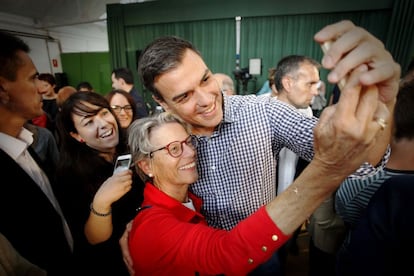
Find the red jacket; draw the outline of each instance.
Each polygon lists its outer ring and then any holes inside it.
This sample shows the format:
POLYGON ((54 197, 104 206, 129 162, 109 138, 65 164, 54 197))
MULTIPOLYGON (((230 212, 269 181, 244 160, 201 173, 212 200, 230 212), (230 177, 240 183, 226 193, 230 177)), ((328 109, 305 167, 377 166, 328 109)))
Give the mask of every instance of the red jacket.
POLYGON ((230 275, 245 275, 259 265, 269 259, 275 250, 279 248, 290 238, 281 232, 268 215, 264 207, 260 208, 256 213, 239 223, 236 227, 229 231, 215 229, 207 226, 203 215, 199 213, 203 201, 189 192, 189 196, 192 200, 197 212, 186 207, 180 202, 168 196, 149 183, 146 183, 143 206, 151 206, 140 211, 134 220, 129 241, 129 248, 134 264, 135 274, 140 275, 195 275, 196 271, 201 275, 225 274, 230 275))

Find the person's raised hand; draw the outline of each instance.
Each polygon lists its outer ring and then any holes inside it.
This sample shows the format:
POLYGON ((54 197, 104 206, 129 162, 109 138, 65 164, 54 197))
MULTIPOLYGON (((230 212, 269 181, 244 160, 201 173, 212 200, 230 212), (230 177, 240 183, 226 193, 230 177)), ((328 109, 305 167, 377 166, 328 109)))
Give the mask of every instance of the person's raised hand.
POLYGON ((367 86, 361 86, 360 81, 361 76, 369 70, 366 65, 361 65, 351 72, 341 94, 338 104, 327 107, 322 113, 319 121, 314 130, 314 141, 315 153, 314 160, 317 161, 321 168, 327 168, 327 170, 335 170, 340 173, 344 177, 354 172, 361 164, 367 160, 369 152, 375 144, 375 138, 382 128, 375 119, 376 111, 380 102, 378 99, 378 89, 375 85, 367 86))
POLYGON ((97 204, 110 204, 110 205, 114 202, 118 200, 128 192, 131 190, 133 181, 132 180, 132 174, 133 174, 131 170, 125 170, 116 173, 107 179, 100 187, 96 193, 94 197, 94 203, 97 204))
POLYGON ((314 35, 314 40, 322 45, 329 42, 329 46, 322 60, 322 65, 327 69, 333 69, 328 75, 328 80, 332 83, 338 83, 348 75, 353 70, 362 64, 366 64, 368 70, 359 76, 360 83, 364 86, 369 86, 373 85, 377 86, 380 100, 387 105, 394 102, 397 94, 401 70, 400 66, 396 63, 390 53, 384 47, 383 43, 363 28, 355 26, 351 21, 345 20, 325 27, 314 35))

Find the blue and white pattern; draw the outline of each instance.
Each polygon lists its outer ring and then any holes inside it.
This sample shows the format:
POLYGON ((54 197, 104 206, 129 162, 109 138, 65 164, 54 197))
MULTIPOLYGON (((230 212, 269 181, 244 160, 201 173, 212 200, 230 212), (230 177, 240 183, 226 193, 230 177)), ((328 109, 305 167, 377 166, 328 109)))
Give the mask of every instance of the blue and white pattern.
MULTIPOLYGON (((285 146, 306 160, 311 160, 313 156, 313 129, 318 119, 314 117, 308 119, 291 106, 270 97, 258 97, 254 95, 240 96, 236 95, 230 97, 224 96, 224 119, 211 136, 212 137, 198 136, 199 141, 197 150, 199 162, 198 169, 200 179, 189 188, 204 201, 202 212, 206 217, 209 225, 217 228, 230 230, 239 222, 254 212, 260 207, 270 202, 276 196, 276 164, 279 151, 285 146)), ((366 166, 362 170, 374 170, 371 166, 366 166)))
POLYGON ((370 174, 360 178, 347 178, 338 189, 336 193, 335 205, 336 211, 341 217, 347 225, 349 227, 354 227, 358 222, 362 214, 367 207, 371 198, 386 180, 393 176, 410 173, 407 171, 402 171, 386 169, 378 171, 376 174, 370 174))

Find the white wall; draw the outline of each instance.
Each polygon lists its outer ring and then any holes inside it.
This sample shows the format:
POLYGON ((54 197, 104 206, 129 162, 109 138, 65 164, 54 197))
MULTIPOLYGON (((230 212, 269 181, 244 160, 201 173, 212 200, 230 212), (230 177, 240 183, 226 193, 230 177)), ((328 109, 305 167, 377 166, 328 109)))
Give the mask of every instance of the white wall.
POLYGON ((37 69, 41 73, 62 73, 60 54, 63 53, 90 52, 106 52, 109 50, 106 26, 106 23, 94 23, 79 25, 52 28, 49 32, 35 27, 36 23, 32 19, 0 12, 0 29, 2 29, 14 32, 28 44, 31 50, 30 55, 37 69))
POLYGON ((49 32, 50 36, 59 39, 62 49, 62 53, 87 52, 105 52, 109 51, 108 37, 107 34, 106 22, 104 23, 94 23, 61 27, 51 28, 49 32))
POLYGON ((23 40, 28 44, 30 48, 30 52, 29 54, 33 61, 39 73, 61 73, 62 69, 60 56, 60 52, 58 42, 54 41, 48 41, 44 39, 32 38, 31 37, 19 36, 23 40))

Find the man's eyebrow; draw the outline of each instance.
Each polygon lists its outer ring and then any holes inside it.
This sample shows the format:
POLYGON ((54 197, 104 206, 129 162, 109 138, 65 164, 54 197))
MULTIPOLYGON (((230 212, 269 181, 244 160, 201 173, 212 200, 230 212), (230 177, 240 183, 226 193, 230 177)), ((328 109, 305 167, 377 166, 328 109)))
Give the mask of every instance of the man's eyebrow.
MULTIPOLYGON (((184 92, 183 92, 173 97, 171 100, 175 102, 178 99, 186 94, 190 92, 191 91, 186 91, 184 92)), ((206 68, 204 73, 201 79, 200 78, 200 83, 204 81, 204 80, 210 72, 211 71, 207 68, 206 68)))
POLYGON ((209 68, 206 68, 203 76, 201 80, 199 81, 201 82, 205 79, 210 72, 209 68))
POLYGON ((174 102, 178 101, 176 100, 182 97, 187 93, 190 91, 184 91, 186 92, 180 93, 180 94, 173 97, 172 100, 174 102))

